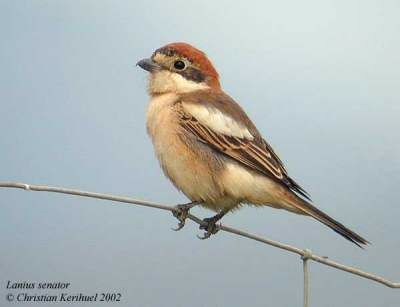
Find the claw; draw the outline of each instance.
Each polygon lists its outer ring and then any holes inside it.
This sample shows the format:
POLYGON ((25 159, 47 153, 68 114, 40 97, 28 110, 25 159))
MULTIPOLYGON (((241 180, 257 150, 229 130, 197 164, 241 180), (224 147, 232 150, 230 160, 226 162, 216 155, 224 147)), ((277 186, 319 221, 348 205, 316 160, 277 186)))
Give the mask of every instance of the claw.
POLYGON ((179 231, 184 227, 185 223, 183 223, 179 222, 177 226, 177 227, 174 228, 174 227, 169 228, 174 231, 179 231))
POLYGON ((203 240, 208 239, 211 235, 211 233, 209 232, 204 232, 203 236, 197 235, 196 235, 198 239, 203 240))
POLYGON ((216 234, 220 229, 219 225, 215 224, 217 220, 213 218, 207 218, 203 220, 204 224, 200 225, 199 229, 205 230, 203 236, 201 236, 197 235, 198 238, 202 240, 203 240, 207 239, 211 237, 211 235, 216 234))
POLYGON ((171 228, 172 230, 177 231, 181 230, 185 225, 185 222, 188 216, 189 212, 190 209, 196 205, 197 205, 197 202, 191 202, 193 203, 183 204, 177 205, 172 213, 174 217, 176 217, 179 221, 179 222, 176 228, 171 228))
POLYGON ((175 231, 179 231, 180 230, 185 226, 185 222, 180 221, 177 226, 176 228, 172 227, 171 226, 171 230, 175 231))
POLYGON ((181 230, 185 225, 185 221, 187 217, 188 213, 189 210, 187 208, 186 210, 181 208, 180 209, 178 204, 176 211, 173 211, 173 215, 179 220, 178 226, 175 228, 171 228, 172 230, 177 231, 181 230))

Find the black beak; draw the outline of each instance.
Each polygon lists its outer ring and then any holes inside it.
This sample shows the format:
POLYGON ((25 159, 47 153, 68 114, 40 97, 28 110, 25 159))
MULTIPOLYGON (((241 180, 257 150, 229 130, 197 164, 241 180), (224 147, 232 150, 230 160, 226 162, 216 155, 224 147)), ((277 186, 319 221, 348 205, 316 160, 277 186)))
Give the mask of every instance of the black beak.
POLYGON ((153 71, 160 70, 161 68, 161 66, 156 63, 150 58, 145 58, 147 59, 143 59, 139 61, 138 61, 136 65, 137 65, 143 69, 150 72, 155 72, 153 71))

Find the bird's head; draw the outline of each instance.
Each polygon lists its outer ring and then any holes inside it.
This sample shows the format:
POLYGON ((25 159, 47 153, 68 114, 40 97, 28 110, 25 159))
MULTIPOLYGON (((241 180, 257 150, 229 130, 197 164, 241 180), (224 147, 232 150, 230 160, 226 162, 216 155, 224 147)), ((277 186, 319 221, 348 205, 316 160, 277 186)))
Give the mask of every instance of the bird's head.
POLYGON ((192 46, 186 43, 171 43, 156 50, 150 58, 141 60, 136 64, 150 73, 149 92, 151 95, 155 95, 167 93, 184 93, 204 89, 212 89, 219 90, 220 86, 218 74, 211 62, 203 52, 192 46))

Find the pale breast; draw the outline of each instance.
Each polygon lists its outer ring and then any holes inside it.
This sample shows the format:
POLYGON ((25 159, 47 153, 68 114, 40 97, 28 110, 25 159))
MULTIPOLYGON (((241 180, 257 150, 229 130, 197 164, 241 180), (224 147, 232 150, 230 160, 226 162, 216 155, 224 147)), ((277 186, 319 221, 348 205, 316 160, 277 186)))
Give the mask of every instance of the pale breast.
POLYGON ((170 132, 171 128, 175 128, 176 122, 176 116, 172 113, 172 109, 174 104, 178 99, 177 95, 172 93, 167 94, 159 95, 152 98, 149 104, 147 112, 147 130, 153 141, 153 143, 162 143, 163 139, 166 133, 170 132))
POLYGON ((156 155, 165 174, 170 178, 174 185, 192 200, 214 202, 222 197, 222 192, 215 180, 216 162, 211 157, 207 150, 210 150, 202 144, 190 143, 190 137, 186 138, 179 124, 178 107, 175 103, 178 98, 176 94, 165 94, 154 97, 150 102, 147 114, 147 128, 155 149, 156 155))

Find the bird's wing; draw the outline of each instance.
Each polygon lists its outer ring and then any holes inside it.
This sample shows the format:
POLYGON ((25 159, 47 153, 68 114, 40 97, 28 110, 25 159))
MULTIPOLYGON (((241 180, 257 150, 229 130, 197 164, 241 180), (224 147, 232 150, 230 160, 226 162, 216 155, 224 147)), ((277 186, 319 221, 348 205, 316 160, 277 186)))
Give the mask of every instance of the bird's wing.
POLYGON ((263 174, 287 187, 290 192, 286 197, 288 202, 303 213, 313 217, 357 245, 369 243, 363 237, 352 231, 297 195, 298 194, 309 199, 308 194, 292 179, 288 175, 282 162, 267 142, 261 136, 254 125, 240 107, 230 97, 223 93, 208 93, 204 90, 188 95, 184 95, 179 103, 180 123, 184 129, 215 150, 235 160, 248 168, 263 174))
POLYGON ((294 180, 289 177, 285 168, 282 162, 272 148, 261 136, 253 124, 241 108, 230 97, 225 94, 221 93, 217 95, 203 93, 196 94, 200 96, 190 95, 186 96, 181 102, 180 114, 181 118, 180 123, 183 128, 197 137, 202 142, 223 154, 226 155, 240 163, 277 181, 293 191, 309 199, 307 192, 298 185, 294 180))

